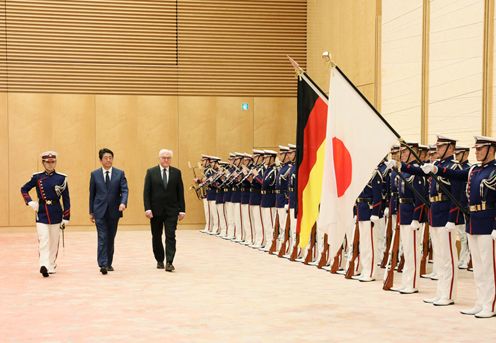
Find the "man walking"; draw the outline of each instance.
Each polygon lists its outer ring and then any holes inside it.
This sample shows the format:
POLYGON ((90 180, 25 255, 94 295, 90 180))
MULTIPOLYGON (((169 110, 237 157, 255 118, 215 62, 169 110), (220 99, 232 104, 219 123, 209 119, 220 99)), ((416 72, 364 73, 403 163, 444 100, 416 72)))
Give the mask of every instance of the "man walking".
POLYGON ((159 153, 159 165, 148 169, 145 177, 144 188, 144 202, 145 216, 150 219, 152 238, 153 251, 157 264, 158 269, 164 269, 164 256, 166 260, 165 270, 171 272, 175 270, 173 263, 176 250, 176 244, 175 233, 178 220, 182 220, 185 216, 185 212, 184 189, 180 170, 171 166, 171 162, 173 155, 172 150, 162 149, 159 153), (164 247, 162 241, 162 234, 165 226, 165 257, 164 254, 164 247))
POLYGON ((109 271, 114 271, 112 266, 114 250, 114 243, 117 230, 118 222, 127 206, 128 194, 128 186, 124 171, 113 167, 113 152, 106 148, 99 150, 99 157, 102 167, 97 169, 91 173, 90 180, 90 190, 89 207, 90 219, 96 226, 98 237, 97 261, 100 268, 100 272, 104 275, 109 271))

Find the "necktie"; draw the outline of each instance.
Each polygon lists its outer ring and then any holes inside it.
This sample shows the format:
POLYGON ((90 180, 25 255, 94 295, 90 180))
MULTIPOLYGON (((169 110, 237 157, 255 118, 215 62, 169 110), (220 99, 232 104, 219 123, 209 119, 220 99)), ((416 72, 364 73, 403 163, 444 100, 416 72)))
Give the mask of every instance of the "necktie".
POLYGON ((110 183, 109 171, 106 171, 105 174, 105 183, 108 190, 110 183))
POLYGON ((167 173, 165 167, 163 170, 163 184, 165 189, 167 189, 167 184, 168 182, 167 177, 167 173))

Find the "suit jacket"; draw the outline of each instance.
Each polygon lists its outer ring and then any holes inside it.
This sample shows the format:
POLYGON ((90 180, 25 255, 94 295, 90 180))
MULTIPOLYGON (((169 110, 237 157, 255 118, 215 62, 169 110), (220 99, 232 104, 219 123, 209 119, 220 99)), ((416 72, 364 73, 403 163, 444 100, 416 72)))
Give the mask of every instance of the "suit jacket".
POLYGON ((184 190, 181 172, 179 169, 169 166, 169 173, 167 186, 166 190, 163 184, 160 166, 158 165, 147 170, 144 185, 144 205, 145 211, 152 210, 153 216, 177 215, 181 212, 185 212, 184 190))
POLYGON ((91 173, 90 180, 89 212, 96 218, 103 218, 108 208, 110 217, 115 218, 122 217, 122 212, 118 209, 120 204, 125 204, 127 207, 128 195, 128 186, 124 171, 113 167, 110 182, 108 189, 107 188, 101 167, 91 173))

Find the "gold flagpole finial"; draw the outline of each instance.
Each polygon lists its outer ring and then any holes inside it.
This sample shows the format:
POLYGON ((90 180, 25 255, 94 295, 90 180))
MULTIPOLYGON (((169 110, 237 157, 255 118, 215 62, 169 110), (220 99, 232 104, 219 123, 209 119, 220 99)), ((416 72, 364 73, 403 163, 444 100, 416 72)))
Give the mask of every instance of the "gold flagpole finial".
POLYGON ((324 62, 330 66, 330 68, 334 68, 336 65, 336 64, 332 58, 332 55, 326 50, 327 51, 323 51, 322 56, 322 60, 323 58, 324 62))
POLYGON ((292 65, 295 71, 297 77, 301 77, 301 76, 304 72, 304 71, 299 65, 296 61, 289 56, 287 54, 287 57, 292 65))

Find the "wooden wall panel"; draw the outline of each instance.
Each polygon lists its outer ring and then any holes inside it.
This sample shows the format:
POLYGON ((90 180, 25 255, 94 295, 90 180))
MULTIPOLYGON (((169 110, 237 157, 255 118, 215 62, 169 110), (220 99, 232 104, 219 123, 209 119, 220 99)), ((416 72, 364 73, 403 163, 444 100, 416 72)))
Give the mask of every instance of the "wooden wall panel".
POLYGON ((376 1, 362 0, 347 1, 333 0, 307 0, 307 58, 308 74, 323 90, 328 91, 329 85, 329 66, 321 59, 322 52, 326 50, 332 54, 332 58, 357 86, 374 83, 375 59, 375 31, 376 1))
POLYGON ((196 223, 204 223, 203 205, 201 201, 197 199, 194 191, 188 190, 192 183, 193 175, 192 171, 188 169, 188 161, 195 166, 200 159, 202 154, 217 155, 216 123, 216 99, 212 97, 189 97, 185 96, 178 98, 179 128, 180 126, 178 143, 179 161, 174 161, 182 171, 185 189, 186 207, 186 217, 183 222, 187 224, 196 223))
POLYGON ((96 145, 93 157, 96 167, 100 166, 98 159, 98 149, 106 147, 114 152, 114 162, 116 167, 124 170, 128 181, 129 191, 128 209, 124 212, 123 224, 144 224, 148 222, 144 216, 143 199, 143 185, 146 169, 158 163, 158 153, 161 148, 168 148, 177 152, 177 111, 175 98, 165 97, 119 96, 106 96, 102 95, 96 97, 96 145))
POLYGON ((360 91, 368 100, 371 104, 374 104, 375 94, 375 89, 374 84, 367 84, 369 85, 364 85, 357 87, 360 91))
POLYGON ((297 115, 296 102, 296 98, 265 98, 257 97, 254 101, 255 112, 254 115, 254 127, 253 131, 254 139, 254 146, 262 148, 275 148, 279 145, 286 145, 290 143, 296 144, 296 119, 297 115))
POLYGON ((5 181, 9 178, 9 164, 8 153, 9 141, 8 118, 7 95, 6 93, 0 93, 0 156, 3 156, 3 168, 0 168, 0 179, 4 181, 0 183, 0 226, 7 226, 9 221, 9 193, 10 183, 5 181))
POLYGON ((87 185, 84 181, 85 172, 94 165, 93 161, 88 159, 88 152, 94 149, 94 96, 75 96, 28 94, 9 94, 9 200, 10 208, 9 225, 20 226, 33 224, 33 212, 24 205, 19 189, 31 177, 32 173, 43 170, 40 159, 40 153, 47 150, 56 150, 59 154, 58 171, 69 175, 69 185, 71 192, 72 204, 73 224, 81 224, 87 217, 87 199, 84 195, 84 190, 87 185))

